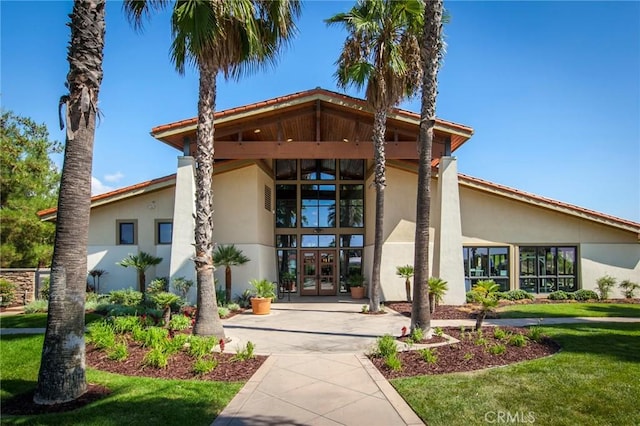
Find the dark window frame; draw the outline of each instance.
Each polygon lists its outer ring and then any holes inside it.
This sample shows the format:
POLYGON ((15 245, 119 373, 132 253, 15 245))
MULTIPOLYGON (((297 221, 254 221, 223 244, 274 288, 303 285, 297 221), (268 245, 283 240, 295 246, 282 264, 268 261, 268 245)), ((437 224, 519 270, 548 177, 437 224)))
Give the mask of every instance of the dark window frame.
POLYGON ((477 281, 486 280, 492 280, 500 286, 500 291, 508 291, 511 287, 511 267, 510 263, 511 247, 506 245, 465 245, 463 248, 463 266, 466 291, 469 291, 477 281), (470 263, 472 258, 471 254, 472 250, 486 250, 486 255, 488 264, 480 269, 476 267, 472 268, 470 263), (501 263, 498 265, 492 265, 492 252, 499 249, 502 250, 506 249, 506 254, 500 253, 493 254, 493 256, 504 256, 505 263, 501 263))
POLYGON ((170 219, 155 219, 155 239, 156 245, 171 245, 172 243, 173 225, 173 221, 170 219), (161 240, 161 234, 160 227, 167 224, 171 226, 170 240, 167 242, 161 240))
POLYGON ((570 244, 560 245, 533 245, 519 246, 518 251, 519 277, 518 284, 518 288, 525 290, 534 294, 548 294, 555 291, 562 290, 568 292, 572 292, 580 289, 579 282, 579 261, 578 246, 570 244), (571 250, 573 254, 572 274, 567 274, 566 257, 558 255, 562 251, 566 251, 571 250), (527 273, 531 268, 522 268, 525 260, 532 264, 535 270, 531 273, 527 273), (536 251, 533 258, 523 259, 524 252, 529 252, 536 251), (549 264, 549 254, 552 254, 553 260, 553 264, 549 264), (560 258, 565 259, 563 268, 560 267, 561 262, 560 258), (522 285, 527 281, 531 282, 532 286, 522 285), (573 285, 567 285, 572 279, 573 285), (565 285, 559 285, 562 281, 565 285), (545 265, 540 265, 542 261, 545 265), (552 273, 548 273, 551 269, 552 273))
POLYGON ((137 219, 120 219, 116 221, 116 245, 138 245, 138 223, 137 219), (132 225, 133 238, 131 242, 123 242, 123 225, 132 225))

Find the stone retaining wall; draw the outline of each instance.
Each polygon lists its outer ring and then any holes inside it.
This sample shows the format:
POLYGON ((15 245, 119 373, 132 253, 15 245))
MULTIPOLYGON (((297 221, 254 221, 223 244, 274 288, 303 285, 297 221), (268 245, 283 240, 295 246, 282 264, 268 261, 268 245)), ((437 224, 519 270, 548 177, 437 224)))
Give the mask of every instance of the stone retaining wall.
POLYGON ((5 279, 12 283, 16 286, 15 297, 11 306, 21 305, 29 303, 35 299, 35 296, 39 290, 42 279, 49 276, 50 270, 48 269, 22 268, 9 268, 5 269, 0 269, 0 278, 5 279))

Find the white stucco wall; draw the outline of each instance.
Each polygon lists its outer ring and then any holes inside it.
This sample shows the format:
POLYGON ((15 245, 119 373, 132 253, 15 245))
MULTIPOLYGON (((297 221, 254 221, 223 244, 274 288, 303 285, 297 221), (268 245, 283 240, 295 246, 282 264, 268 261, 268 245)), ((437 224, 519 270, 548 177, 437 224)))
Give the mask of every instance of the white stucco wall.
MULTIPOLYGON (((624 280, 630 280, 633 282, 640 283, 640 244, 590 244, 586 243, 580 245, 579 249, 581 257, 580 274, 580 279, 582 283, 582 288, 596 290, 596 282, 598 278, 608 275, 615 277, 619 283, 624 280)), ((623 292, 616 286, 611 296, 620 298, 624 297, 623 292)))

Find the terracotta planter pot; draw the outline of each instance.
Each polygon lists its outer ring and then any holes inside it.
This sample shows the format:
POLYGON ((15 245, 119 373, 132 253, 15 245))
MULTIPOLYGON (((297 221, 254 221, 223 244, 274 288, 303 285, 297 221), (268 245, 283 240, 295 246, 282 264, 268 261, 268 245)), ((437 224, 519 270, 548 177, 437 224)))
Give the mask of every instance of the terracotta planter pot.
POLYGON ((255 298, 251 298, 252 310, 254 314, 259 315, 263 315, 270 314, 271 302, 273 301, 269 298, 259 298, 253 297, 255 298))
POLYGON ((364 286, 360 287, 350 287, 351 297, 354 299, 362 299, 364 298, 365 288, 364 286))

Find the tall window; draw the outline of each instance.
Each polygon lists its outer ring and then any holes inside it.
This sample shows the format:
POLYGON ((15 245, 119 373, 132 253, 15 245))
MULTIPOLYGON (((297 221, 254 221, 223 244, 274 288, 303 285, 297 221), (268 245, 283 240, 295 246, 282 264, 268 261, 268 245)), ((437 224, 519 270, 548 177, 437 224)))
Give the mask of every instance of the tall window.
POLYGON ((548 293, 559 290, 570 292, 577 290, 577 269, 576 265, 577 253, 577 248, 573 246, 532 246, 528 247, 520 247, 519 257, 520 263, 520 288, 529 292, 536 293, 548 293))
POLYGON ((172 222, 164 220, 156 220, 156 244, 160 245, 163 244, 172 244, 172 222))
POLYGON ((465 286, 468 292, 478 281, 485 280, 492 280, 499 285, 501 291, 509 291, 509 247, 463 247, 463 253, 465 280, 465 286))

